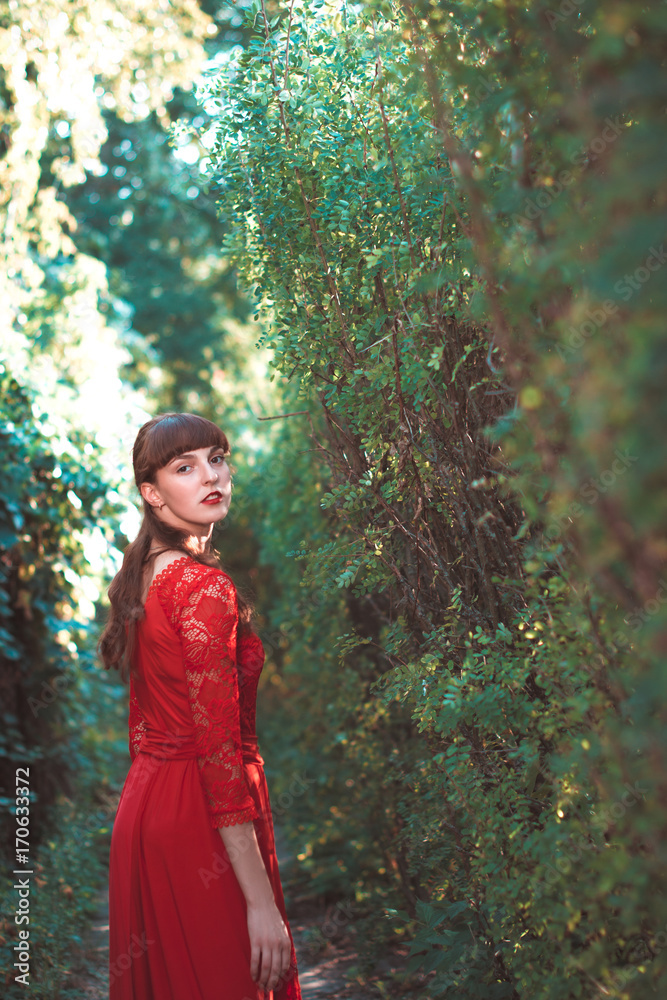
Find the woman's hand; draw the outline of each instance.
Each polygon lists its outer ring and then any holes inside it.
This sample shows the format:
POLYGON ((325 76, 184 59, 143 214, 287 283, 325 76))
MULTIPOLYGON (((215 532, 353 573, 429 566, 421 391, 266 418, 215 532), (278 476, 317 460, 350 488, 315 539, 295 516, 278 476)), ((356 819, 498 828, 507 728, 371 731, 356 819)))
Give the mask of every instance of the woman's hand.
POLYGON ((253 822, 249 822, 218 828, 246 901, 248 930, 251 948, 250 975, 263 991, 275 989, 290 967, 291 943, 287 927, 276 905, 274 894, 260 851, 253 822))
POLYGON ((249 904, 247 908, 248 926, 251 948, 250 972, 253 979, 263 991, 273 991, 286 974, 290 966, 291 952, 291 943, 285 923, 274 901, 259 905, 249 904))

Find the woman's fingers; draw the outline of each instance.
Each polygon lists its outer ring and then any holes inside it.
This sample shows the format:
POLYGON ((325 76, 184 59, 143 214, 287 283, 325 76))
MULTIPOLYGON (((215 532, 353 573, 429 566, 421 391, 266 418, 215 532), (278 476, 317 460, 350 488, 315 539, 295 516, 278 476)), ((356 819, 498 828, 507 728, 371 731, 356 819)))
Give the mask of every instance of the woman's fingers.
POLYGON ((260 970, 261 952, 259 945, 251 941, 251 953, 250 970, 251 978, 257 983, 260 970))
POLYGON ((275 990, 278 985, 285 981, 291 962, 291 943, 288 938, 287 943, 281 941, 278 947, 274 950, 272 958, 271 974, 268 983, 267 989, 271 990, 275 990))
POLYGON ((262 989, 266 990, 270 989, 269 982, 271 974, 272 962, 271 951, 268 947, 262 950, 262 963, 258 980, 258 984, 262 989))
POLYGON ((275 961, 276 963, 274 967, 276 975, 276 984, 284 982, 287 973, 290 965, 290 949, 285 947, 284 943, 282 943, 277 951, 275 961), (284 958, 287 953, 287 959, 284 958))
POLYGON ((287 942, 282 943, 280 951, 280 971, 279 975, 281 979, 285 978, 289 970, 291 962, 291 943, 288 938, 287 942))
POLYGON ((285 945, 283 941, 275 945, 262 950, 260 971, 258 977, 253 977, 260 987, 265 990, 275 990, 285 978, 290 967, 291 957, 291 945, 285 945))
POLYGON ((278 909, 274 906, 267 909, 262 908, 257 910, 249 909, 248 915, 251 949, 250 973, 253 979, 263 991, 275 990, 284 979, 289 969, 291 960, 291 940, 285 923, 278 909))

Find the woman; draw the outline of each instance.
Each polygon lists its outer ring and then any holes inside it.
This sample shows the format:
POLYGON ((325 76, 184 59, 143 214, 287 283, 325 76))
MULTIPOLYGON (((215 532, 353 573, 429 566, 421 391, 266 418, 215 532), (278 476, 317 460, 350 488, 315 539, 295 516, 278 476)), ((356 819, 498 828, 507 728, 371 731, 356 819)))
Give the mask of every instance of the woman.
POLYGON ((111 612, 99 645, 105 668, 116 667, 130 680, 129 722, 131 766, 122 791, 112 834, 110 856, 110 1000, 301 1000, 296 961, 277 865, 268 793, 255 733, 255 700, 265 651, 249 624, 250 610, 211 550, 211 532, 230 510, 231 486, 228 439, 213 423, 195 415, 170 413, 151 419, 140 429, 133 450, 134 477, 143 499, 144 517, 138 536, 125 552, 123 564, 109 590, 111 612))

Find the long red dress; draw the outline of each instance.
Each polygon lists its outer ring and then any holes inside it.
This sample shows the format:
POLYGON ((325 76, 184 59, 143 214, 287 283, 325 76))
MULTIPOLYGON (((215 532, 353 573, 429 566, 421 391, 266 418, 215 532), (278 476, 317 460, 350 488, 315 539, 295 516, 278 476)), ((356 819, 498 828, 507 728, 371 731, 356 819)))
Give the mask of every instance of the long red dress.
POLYGON ((245 899, 217 827, 252 821, 277 905, 289 929, 277 863, 269 796, 255 731, 256 691, 264 660, 263 644, 253 632, 239 628, 236 590, 228 575, 183 555, 155 577, 147 596, 144 619, 138 623, 133 661, 138 673, 130 679, 129 743, 132 762, 120 798, 111 838, 109 882, 110 968, 110 1000, 301 1000, 293 942, 290 969, 274 991, 262 992, 250 976, 250 950, 245 899))

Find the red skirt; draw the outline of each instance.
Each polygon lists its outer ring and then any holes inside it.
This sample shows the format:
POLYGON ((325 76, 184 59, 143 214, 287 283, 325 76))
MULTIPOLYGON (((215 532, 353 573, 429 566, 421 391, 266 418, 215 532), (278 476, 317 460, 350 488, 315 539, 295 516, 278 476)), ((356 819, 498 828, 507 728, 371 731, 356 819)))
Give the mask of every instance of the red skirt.
MULTIPOLYGON (((245 898, 220 835, 211 825, 195 756, 161 755, 138 752, 123 787, 112 832, 109 870, 110 1000, 301 1000, 293 941, 290 969, 275 991, 262 992, 250 976, 250 949, 245 898)), ((289 930, 277 862, 271 811, 262 758, 252 750, 244 753, 245 776, 259 816, 253 823, 277 906, 289 930)))

